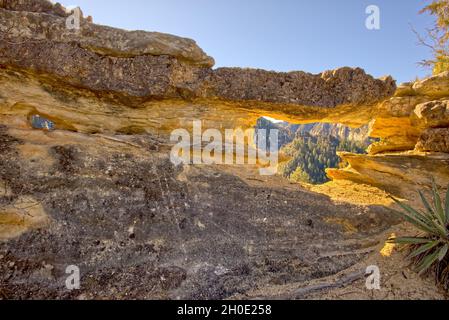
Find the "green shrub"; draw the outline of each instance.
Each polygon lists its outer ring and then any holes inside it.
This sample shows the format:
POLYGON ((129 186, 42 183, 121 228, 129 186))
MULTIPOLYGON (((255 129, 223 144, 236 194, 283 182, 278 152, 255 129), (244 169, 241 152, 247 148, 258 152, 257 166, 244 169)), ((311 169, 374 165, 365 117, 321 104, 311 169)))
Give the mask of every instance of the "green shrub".
POLYGON ((301 169, 301 167, 297 167, 297 169, 291 174, 289 178, 292 182, 301 183, 301 182, 306 183, 310 183, 310 178, 308 174, 301 169))
POLYGON ((433 184, 432 197, 432 201, 427 200, 423 192, 419 192, 420 197, 425 209, 424 211, 413 208, 393 198, 394 201, 402 208, 404 212, 393 210, 399 216, 416 227, 420 230, 420 234, 414 237, 391 238, 388 242, 406 246, 409 253, 408 257, 416 269, 420 274, 424 274, 434 272, 437 282, 445 287, 446 291, 449 287, 449 187, 444 204, 441 198, 434 180, 432 180, 433 184))

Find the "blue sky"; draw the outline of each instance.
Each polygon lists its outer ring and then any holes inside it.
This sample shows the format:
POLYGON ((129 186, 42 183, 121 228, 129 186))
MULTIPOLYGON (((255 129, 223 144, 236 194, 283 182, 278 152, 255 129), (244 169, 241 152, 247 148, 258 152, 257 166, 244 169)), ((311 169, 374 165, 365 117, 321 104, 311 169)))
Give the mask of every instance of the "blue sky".
POLYGON ((417 31, 423 31, 425 27, 431 26, 433 20, 427 15, 418 15, 419 10, 429 1, 421 0, 163 0, 62 0, 63 5, 79 5, 86 15, 92 15, 96 23, 132 30, 136 29, 169 33, 194 39, 210 55, 216 59, 216 67, 226 66, 249 67, 280 71, 301 70, 314 73, 343 66, 362 67, 369 73, 377 77, 389 74, 402 83, 431 73, 417 65, 420 60, 431 57, 428 48, 417 46, 417 38, 412 31, 411 24, 417 31), (376 5, 380 7, 381 21, 381 30, 371 31, 365 28, 365 21, 367 17, 365 10, 368 5, 376 5))

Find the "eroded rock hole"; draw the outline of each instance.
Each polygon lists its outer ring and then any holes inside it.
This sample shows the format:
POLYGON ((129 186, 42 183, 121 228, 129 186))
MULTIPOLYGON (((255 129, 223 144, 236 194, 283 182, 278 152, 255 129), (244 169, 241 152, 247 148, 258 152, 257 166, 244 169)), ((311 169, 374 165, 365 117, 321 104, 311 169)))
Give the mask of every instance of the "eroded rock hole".
MULTIPOLYGON (((348 165, 338 156, 338 152, 349 152, 359 154, 365 154, 369 146, 377 140, 369 136, 369 124, 358 128, 351 128, 342 124, 334 123, 293 124, 268 117, 263 117, 258 119, 256 126, 256 132, 261 129, 266 129, 268 134, 271 130, 278 130, 278 145, 279 149, 287 158, 287 160, 279 164, 278 174, 279 174, 293 182, 316 184, 320 184, 330 181, 325 170, 329 168, 343 168, 348 165)), ((267 150, 270 146, 270 142, 267 138, 267 150)))

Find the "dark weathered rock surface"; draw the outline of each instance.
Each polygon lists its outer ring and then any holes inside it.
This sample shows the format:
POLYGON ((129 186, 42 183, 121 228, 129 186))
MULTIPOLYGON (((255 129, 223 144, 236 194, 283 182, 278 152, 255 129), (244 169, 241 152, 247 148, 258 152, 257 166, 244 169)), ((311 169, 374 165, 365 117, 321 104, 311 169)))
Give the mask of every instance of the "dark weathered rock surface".
POLYGON ((173 167, 164 151, 164 142, 151 136, 113 137, 117 142, 97 136, 84 136, 73 133, 32 131, 24 132, 14 131, 14 135, 23 136, 26 140, 14 138, 2 129, 0 138, 5 147, 0 155, 0 180, 6 181, 12 191, 9 197, 0 197, 2 205, 16 202, 18 196, 32 196, 43 208, 50 219, 48 226, 39 230, 29 231, 18 238, 0 244, 0 298, 110 298, 119 299, 150 298, 221 299, 266 285, 303 281, 334 274, 351 266, 364 256, 363 249, 376 244, 375 236, 390 226, 393 221, 389 212, 379 207, 365 208, 344 204, 336 205, 325 196, 311 193, 273 177, 256 180, 248 169, 215 167, 173 167), (81 270, 81 289, 72 292, 65 289, 65 267, 76 264, 81 270), (23 158, 23 152, 30 148, 34 151, 30 159, 23 158), (329 223, 328 219, 339 220, 341 224, 329 223))
POLYGON ((69 16, 65 9, 61 4, 57 3, 55 4, 49 1, 45 0, 0 0, 0 7, 8 10, 17 11, 24 11, 50 14, 62 17, 66 17, 69 16))
POLYGON ((431 128, 433 129, 428 129, 424 131, 421 135, 416 148, 418 151, 431 152, 440 152, 449 153, 449 128, 431 128))
POLYGON ((42 10, 35 9, 34 2, 48 2, 45 0, 33 1, 29 10, 27 6, 6 7, 0 11, 1 30, 4 34, 5 39, 20 41, 38 42, 44 40, 62 43, 74 43, 83 48, 102 55, 121 57, 134 57, 144 55, 167 55, 181 59, 193 64, 211 67, 214 63, 213 59, 207 56, 196 44, 193 40, 156 32, 128 31, 90 23, 80 15, 80 29, 67 28, 67 16, 71 13, 65 14, 54 14, 52 10, 59 11, 54 6, 51 10, 44 6, 42 10), (11 9, 21 9, 16 11, 11 9))
POLYGON ((175 58, 167 55, 154 56, 148 55, 143 55, 131 58, 121 58, 109 56, 105 57, 81 48, 77 44, 61 43, 44 40, 38 43, 32 42, 11 43, 5 42, 0 42, 0 63, 14 66, 54 76, 72 85, 85 87, 94 90, 148 98, 182 98, 185 92, 192 92, 196 90, 198 77, 207 70, 184 64, 175 58))
POLYGON ((220 68, 209 75, 206 80, 206 88, 210 88, 211 95, 228 100, 254 100, 311 106, 334 107, 341 105, 370 105, 380 101, 394 94, 395 88, 395 82, 389 77, 383 80, 375 79, 365 73, 362 69, 342 68, 316 75, 303 72, 278 73, 262 70, 231 68, 220 68))

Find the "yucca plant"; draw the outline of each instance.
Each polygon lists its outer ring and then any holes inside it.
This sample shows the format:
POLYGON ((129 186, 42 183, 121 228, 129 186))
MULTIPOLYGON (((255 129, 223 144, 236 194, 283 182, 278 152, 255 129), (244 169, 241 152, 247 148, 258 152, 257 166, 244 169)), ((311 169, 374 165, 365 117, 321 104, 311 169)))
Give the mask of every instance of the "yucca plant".
POLYGON ((404 212, 392 210, 399 216, 416 227, 421 231, 420 234, 414 237, 402 237, 389 239, 388 243, 393 243, 405 246, 409 253, 408 257, 420 275, 434 271, 438 283, 444 286, 446 290, 449 289, 449 186, 446 196, 445 202, 442 201, 438 189, 434 180, 432 178, 432 200, 429 202, 423 192, 418 191, 425 210, 424 211, 413 208, 392 197, 393 200, 402 208, 404 212))

